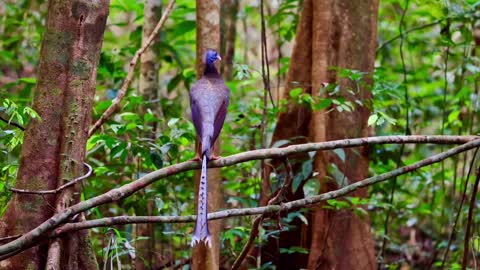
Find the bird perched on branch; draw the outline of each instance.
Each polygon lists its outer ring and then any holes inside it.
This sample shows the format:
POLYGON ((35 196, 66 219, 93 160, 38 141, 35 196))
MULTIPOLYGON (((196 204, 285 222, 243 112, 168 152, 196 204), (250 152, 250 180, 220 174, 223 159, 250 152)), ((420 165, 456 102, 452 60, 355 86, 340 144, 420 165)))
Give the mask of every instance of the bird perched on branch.
POLYGON ((210 49, 205 52, 205 63, 203 75, 192 87, 190 91, 190 103, 193 123, 195 127, 198 139, 198 145, 195 159, 202 162, 201 176, 198 193, 197 218, 194 232, 191 244, 192 247, 203 240, 207 246, 211 246, 210 233, 208 227, 207 215, 208 213, 208 203, 207 164, 209 160, 214 160, 220 158, 213 155, 213 147, 215 142, 219 135, 224 123, 229 103, 230 90, 225 84, 220 74, 215 66, 216 61, 220 61, 222 59, 215 50, 210 49))

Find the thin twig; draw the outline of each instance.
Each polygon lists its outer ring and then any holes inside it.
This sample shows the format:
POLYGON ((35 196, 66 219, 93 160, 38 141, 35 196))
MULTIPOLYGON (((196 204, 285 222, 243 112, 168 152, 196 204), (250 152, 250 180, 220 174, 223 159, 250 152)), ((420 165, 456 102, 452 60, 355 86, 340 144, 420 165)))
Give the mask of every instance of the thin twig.
POLYGON ((10 121, 6 119, 1 116, 0 117, 0 121, 2 121, 6 123, 8 125, 13 126, 23 131, 25 131, 25 128, 19 124, 15 122, 11 121, 10 121))
POLYGON ((9 236, 1 238, 0 237, 0 242, 2 242, 16 239, 22 236, 22 234, 16 234, 18 235, 9 236))
POLYGON ((274 109, 276 105, 275 105, 271 91, 270 80, 270 71, 269 64, 268 51, 266 33, 266 29, 264 9, 264 1, 260 0, 261 25, 261 47, 262 69, 262 76, 264 84, 265 91, 266 91, 265 95, 268 93, 271 102, 274 109))
POLYGON ((472 194, 470 201, 470 205, 469 207, 467 223, 464 240, 464 250, 462 264, 462 270, 465 270, 467 266, 468 260, 469 246, 470 232, 472 224, 473 213, 475 208, 475 204, 480 180, 480 167, 478 167, 476 171, 476 179, 473 187, 472 194))
MULTIPOLYGON (((399 46, 399 50, 401 61, 402 66, 403 80, 402 84, 404 89, 405 107, 406 112, 405 115, 405 121, 406 119, 404 135, 410 135, 410 105, 408 87, 408 80, 405 60, 403 47, 404 43, 403 29, 405 16, 408 10, 409 4, 409 0, 407 0, 404 8, 402 12, 401 18, 399 24, 399 34, 401 38, 399 46)), ((379 253, 380 258, 378 261, 378 268, 381 269, 381 266, 384 261, 384 254, 387 243, 388 236, 389 232, 390 218, 394 207, 391 207, 387 210, 384 225, 384 235, 382 241, 381 250, 379 253)), ((397 183, 397 179, 396 177, 391 180, 391 188, 388 201, 389 201, 389 205, 393 205, 394 200, 396 191, 397 183)), ((397 168, 399 167, 404 153, 405 145, 401 145, 400 150, 396 159, 397 168)))
POLYGON ((465 181, 464 189, 462 195, 461 194, 461 199, 451 231, 447 245, 445 249, 445 252, 443 256, 441 264, 440 269, 443 269, 447 259, 450 248, 456 233, 456 227, 458 223, 461 212, 465 201, 467 190, 468 185, 471 173, 474 166, 474 163, 476 159, 477 154, 480 148, 476 148, 476 149, 473 155, 467 175, 465 181))
POLYGON ((32 190, 20 189, 9 187, 6 188, 15 193, 30 194, 36 194, 40 195, 51 194, 56 194, 65 189, 87 178, 91 175, 93 171, 92 167, 88 164, 84 162, 84 165, 88 170, 86 174, 80 177, 76 178, 61 186, 53 190, 38 190, 36 191, 32 190))
MULTIPOLYGON (((440 161, 448 157, 480 146, 480 140, 478 136, 383 136, 340 140, 334 141, 293 145, 283 148, 275 148, 255 150, 237 154, 210 162, 208 167, 224 167, 248 161, 263 159, 284 157, 295 153, 328 150, 361 146, 371 144, 404 143, 460 143, 468 141, 467 143, 408 166, 403 167, 384 174, 363 180, 338 190, 307 198, 286 203, 280 206, 274 205, 250 209, 234 209, 229 211, 238 215, 261 214, 283 210, 287 211, 312 205, 324 200, 330 199, 334 196, 342 196, 360 188, 368 186, 440 161)), ((19 238, 0 246, 0 260, 20 251, 25 248, 37 243, 46 232, 55 228, 75 215, 97 206, 116 201, 127 197, 162 178, 183 172, 200 168, 200 163, 192 161, 181 163, 169 166, 147 174, 136 180, 117 188, 110 190, 103 194, 78 203, 59 212, 19 238)))
MULTIPOLYGON (((254 220, 252 224, 252 228, 247 242, 244 246, 241 252, 237 257, 234 262, 231 268, 233 270, 240 268, 247 255, 250 251, 253 246, 255 240, 258 235, 260 226, 265 215, 258 215, 254 220)), ((293 171, 290 163, 287 156, 284 161, 287 172, 287 178, 283 185, 275 196, 269 200, 267 205, 274 205, 279 203, 282 199, 287 189, 290 188, 293 180, 293 171)))
POLYGON ((386 41, 379 46, 377 47, 376 51, 377 53, 382 50, 385 46, 400 38, 402 38, 411 32, 418 31, 416 30, 421 30, 427 28, 432 27, 440 23, 446 19, 448 18, 443 18, 438 20, 437 20, 430 23, 414 27, 409 29, 390 39, 386 41))
POLYGON ((129 65, 129 69, 126 77, 117 95, 110 106, 96 122, 92 127, 89 132, 89 137, 93 135, 93 134, 114 112, 119 106, 122 99, 125 95, 130 84, 134 77, 135 67, 140 57, 150 45, 151 45, 161 29, 173 8, 175 0, 170 0, 166 8, 164 13, 151 34, 144 45, 138 50, 136 52, 129 65))
POLYGON ((257 236, 258 236, 259 230, 260 225, 264 217, 264 215, 259 215, 254 219, 247 243, 244 246, 241 252, 237 257, 232 265, 231 269, 234 270, 239 269, 239 268, 242 264, 254 243, 257 236))
MULTIPOLYGON (((444 66, 444 82, 443 93, 442 112, 441 135, 445 135, 445 128, 447 117, 447 108, 449 107, 447 103, 448 83, 448 65, 450 50, 450 45, 447 41, 447 44, 445 53, 444 66)), ((445 194, 447 193, 446 189, 445 168, 445 162, 441 162, 441 185, 443 193, 445 194)), ((447 19, 446 32, 447 37, 450 38, 450 21, 451 20, 447 19)), ((445 213, 445 209, 446 208, 442 207, 441 214, 441 219, 443 220, 445 213)), ((446 12, 448 13, 449 7, 447 2, 446 12)), ((440 150, 443 151, 443 145, 440 150)))

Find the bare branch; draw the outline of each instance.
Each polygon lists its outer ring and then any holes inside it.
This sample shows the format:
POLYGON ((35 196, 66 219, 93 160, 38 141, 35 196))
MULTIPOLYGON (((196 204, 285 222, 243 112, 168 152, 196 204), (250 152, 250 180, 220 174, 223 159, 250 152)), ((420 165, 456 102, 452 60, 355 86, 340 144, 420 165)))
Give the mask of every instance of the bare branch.
POLYGON ((0 242, 8 242, 9 240, 13 240, 18 238, 22 236, 22 234, 17 234, 17 235, 2 237, 4 238, 0 238, 0 242))
POLYGON ((10 121, 6 119, 1 116, 0 117, 0 121, 4 122, 8 125, 13 126, 23 131, 25 131, 25 128, 19 124, 15 122, 11 121, 10 121))
MULTIPOLYGON (((337 190, 319 195, 290 202, 280 205, 273 205, 255 208, 223 210, 221 218, 233 216, 263 214, 281 211, 287 211, 312 205, 322 201, 345 195, 359 188, 368 186, 440 161, 448 157, 480 146, 480 140, 478 136, 383 136, 341 140, 297 145, 293 145, 283 148, 262 149, 241 153, 210 162, 208 167, 220 167, 229 166, 251 160, 274 158, 291 155, 295 153, 328 150, 345 147, 353 147, 371 144, 406 143, 431 143, 444 144, 467 143, 408 166, 403 167, 384 174, 366 179, 337 190)), ((34 229, 26 233, 22 236, 6 244, 0 246, 0 260, 11 254, 15 253, 24 248, 33 245, 48 231, 53 229, 66 222, 72 216, 97 206, 119 200, 129 196, 135 192, 162 178, 182 172, 200 168, 200 164, 192 161, 188 161, 163 168, 148 174, 135 181, 67 208, 51 217, 34 229)), ((188 217, 170 217, 166 219, 170 222, 179 221, 188 217)), ((194 217, 190 215, 189 219, 194 217)))
POLYGON ((92 167, 88 164, 84 162, 84 165, 88 170, 86 174, 80 177, 76 178, 61 186, 53 190, 40 190, 36 191, 32 190, 20 189, 15 188, 7 187, 10 191, 17 193, 30 194, 36 194, 40 195, 51 194, 56 194, 65 189, 87 178, 91 175, 93 171, 92 167))
POLYGON ((175 0, 170 0, 162 16, 151 34, 143 46, 138 50, 136 52, 134 56, 130 62, 129 68, 126 79, 124 81, 118 93, 117 97, 113 100, 111 105, 95 123, 90 130, 88 136, 92 136, 95 131, 110 117, 119 106, 122 99, 125 95, 128 88, 134 76, 135 67, 140 57, 144 52, 151 44, 164 24, 170 13, 172 11, 175 0))
POLYGON ((466 228, 464 240, 464 249, 462 263, 462 268, 460 269, 464 270, 467 269, 469 250, 470 230, 471 232, 473 213, 476 205, 478 188, 480 183, 480 167, 478 167, 476 171, 476 179, 472 190, 472 194, 469 208, 466 228))

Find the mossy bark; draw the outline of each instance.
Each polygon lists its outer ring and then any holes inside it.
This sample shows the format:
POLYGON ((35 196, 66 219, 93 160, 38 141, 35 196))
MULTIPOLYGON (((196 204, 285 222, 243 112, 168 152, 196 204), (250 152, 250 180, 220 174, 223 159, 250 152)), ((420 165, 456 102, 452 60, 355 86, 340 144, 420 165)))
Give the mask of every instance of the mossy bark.
MULTIPOLYGON (((69 180, 84 174, 85 145, 90 124, 97 69, 108 12, 109 0, 101 0, 96 2, 77 0, 49 1, 46 29, 43 39, 40 57, 38 82, 35 91, 33 107, 39 114, 42 120, 32 120, 26 130, 20 165, 16 183, 17 188, 33 190, 41 190, 54 189, 69 180)), ((50 243, 34 247, 6 260, 0 262, 0 269, 98 269, 95 257, 88 241, 88 232, 76 232, 50 243)), ((0 236, 16 235, 31 230, 52 215, 79 200, 79 185, 57 194, 44 196, 20 194, 14 194, 0 223, 0 236)))

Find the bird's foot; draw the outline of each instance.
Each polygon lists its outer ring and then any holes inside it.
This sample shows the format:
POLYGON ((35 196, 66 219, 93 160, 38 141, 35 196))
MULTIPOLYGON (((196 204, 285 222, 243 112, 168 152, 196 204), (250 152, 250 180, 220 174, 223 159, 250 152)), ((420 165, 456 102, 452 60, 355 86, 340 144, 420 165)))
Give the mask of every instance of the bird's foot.
POLYGON ((212 160, 217 160, 221 158, 221 156, 214 155, 212 154, 209 159, 212 160))
POLYGON ((192 237, 192 240, 190 244, 192 248, 193 247, 200 243, 200 242, 204 242, 207 247, 211 248, 212 246, 211 242, 211 238, 209 234, 202 239, 195 236, 192 237))
POLYGON ((189 161, 199 162, 203 161, 202 160, 199 154, 197 154, 189 161))

